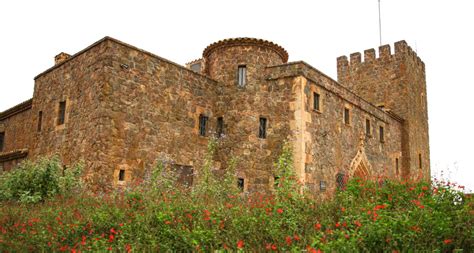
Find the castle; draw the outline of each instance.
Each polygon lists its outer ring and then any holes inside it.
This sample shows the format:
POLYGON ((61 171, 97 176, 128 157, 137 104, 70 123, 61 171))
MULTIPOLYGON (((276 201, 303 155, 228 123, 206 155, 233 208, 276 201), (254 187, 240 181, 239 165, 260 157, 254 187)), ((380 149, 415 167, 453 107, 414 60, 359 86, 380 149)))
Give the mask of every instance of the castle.
POLYGON ((358 177, 367 178, 378 175, 401 178, 430 177, 430 167, 425 65, 405 41, 396 42, 393 54, 389 45, 380 46, 377 58, 374 48, 364 51, 363 61, 360 52, 337 58, 338 82, 303 61, 288 62, 288 53, 281 46, 265 40, 246 38, 227 39, 208 45, 201 58, 183 66, 107 36, 72 56, 62 53, 55 57, 55 65, 36 76, 33 98, 0 113, 0 168, 9 170, 24 159, 57 154, 67 166, 81 160, 86 164, 85 178, 94 182, 101 182, 112 186, 125 185, 144 176, 147 170, 155 165, 157 160, 163 160, 179 174, 180 181, 191 185, 203 162, 208 141, 213 137, 219 139, 214 164, 217 169, 224 170, 233 156, 238 158, 236 180, 243 191, 251 192, 265 190, 274 184, 275 176, 272 168, 286 140, 292 147, 296 175, 312 193, 326 195, 338 187, 344 177, 358 177))

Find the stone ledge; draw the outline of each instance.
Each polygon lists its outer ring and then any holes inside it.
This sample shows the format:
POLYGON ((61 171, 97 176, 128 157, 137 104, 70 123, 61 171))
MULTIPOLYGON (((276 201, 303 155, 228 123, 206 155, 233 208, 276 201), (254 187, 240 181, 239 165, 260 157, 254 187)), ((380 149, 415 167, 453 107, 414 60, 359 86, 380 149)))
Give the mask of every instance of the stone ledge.
POLYGON ((20 113, 27 110, 31 109, 32 105, 32 99, 30 99, 28 100, 23 102, 0 113, 0 121, 4 120, 10 117, 20 113))
POLYGON ((28 154, 28 149, 20 149, 16 150, 5 152, 0 153, 0 162, 5 162, 18 159, 25 158, 28 154))

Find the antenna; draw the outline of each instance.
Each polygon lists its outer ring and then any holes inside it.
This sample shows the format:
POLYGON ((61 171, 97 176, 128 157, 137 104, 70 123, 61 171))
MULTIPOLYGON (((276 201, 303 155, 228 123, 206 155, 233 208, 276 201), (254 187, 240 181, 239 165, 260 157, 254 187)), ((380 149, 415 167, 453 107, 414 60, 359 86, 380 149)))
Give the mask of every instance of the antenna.
POLYGON ((380 0, 378 0, 378 5, 379 21, 379 40, 381 46, 382 44, 382 37, 381 22, 381 13, 380 4, 380 0))

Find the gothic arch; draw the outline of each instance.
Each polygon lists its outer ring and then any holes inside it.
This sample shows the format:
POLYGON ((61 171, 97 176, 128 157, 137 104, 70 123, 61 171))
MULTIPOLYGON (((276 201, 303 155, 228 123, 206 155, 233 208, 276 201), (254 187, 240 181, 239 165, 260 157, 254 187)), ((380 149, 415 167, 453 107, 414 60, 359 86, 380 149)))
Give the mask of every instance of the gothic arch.
POLYGON ((360 140, 359 148, 355 156, 351 162, 348 174, 349 178, 357 177, 360 178, 365 179, 369 179, 372 174, 372 167, 368 160, 368 159, 365 152, 365 142, 364 138, 361 137, 361 142, 360 140))

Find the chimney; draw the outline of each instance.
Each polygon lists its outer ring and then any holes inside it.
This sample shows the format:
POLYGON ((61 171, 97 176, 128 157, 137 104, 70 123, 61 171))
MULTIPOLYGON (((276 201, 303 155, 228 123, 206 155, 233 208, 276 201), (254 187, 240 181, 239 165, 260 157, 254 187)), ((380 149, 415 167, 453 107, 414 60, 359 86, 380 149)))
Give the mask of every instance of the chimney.
POLYGON ((55 56, 55 65, 57 65, 65 61, 70 58, 70 55, 66 53, 62 52, 61 53, 55 56))

